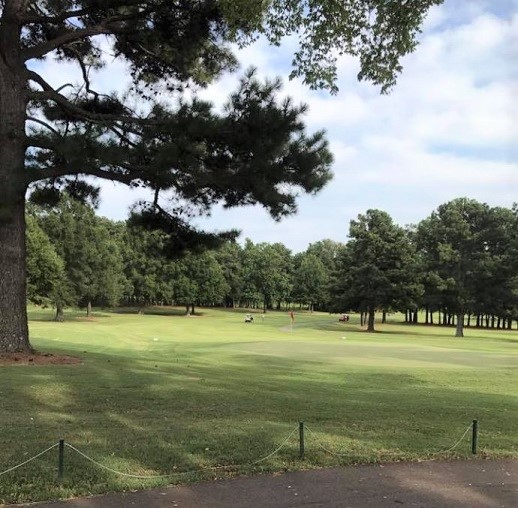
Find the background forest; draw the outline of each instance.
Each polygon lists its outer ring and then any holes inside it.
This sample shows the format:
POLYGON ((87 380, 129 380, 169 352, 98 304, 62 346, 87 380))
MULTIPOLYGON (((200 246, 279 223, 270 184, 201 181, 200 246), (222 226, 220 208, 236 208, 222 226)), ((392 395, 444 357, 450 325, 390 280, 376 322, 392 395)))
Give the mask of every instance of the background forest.
POLYGON ((141 313, 147 305, 184 305, 187 313, 195 313, 197 306, 243 307, 261 310, 294 308, 335 312, 355 311, 362 313, 362 323, 373 331, 375 313, 403 312, 408 323, 419 323, 419 310, 424 312, 422 319, 428 324, 457 325, 457 335, 462 335, 463 326, 510 328, 518 318, 518 208, 493 207, 464 197, 444 204, 416 225, 402 227, 394 223, 388 214, 379 210, 369 210, 352 221, 343 243, 325 239, 309 245, 306 251, 294 254, 281 243, 254 243, 247 238, 243 245, 229 241, 214 249, 184 252, 179 258, 175 247, 164 233, 143 229, 131 221, 115 222, 96 215, 94 208, 66 197, 51 209, 31 205, 28 211, 28 297, 33 303, 56 307, 56 320, 63 320, 66 306, 82 306, 89 315, 92 307, 132 306, 141 313))

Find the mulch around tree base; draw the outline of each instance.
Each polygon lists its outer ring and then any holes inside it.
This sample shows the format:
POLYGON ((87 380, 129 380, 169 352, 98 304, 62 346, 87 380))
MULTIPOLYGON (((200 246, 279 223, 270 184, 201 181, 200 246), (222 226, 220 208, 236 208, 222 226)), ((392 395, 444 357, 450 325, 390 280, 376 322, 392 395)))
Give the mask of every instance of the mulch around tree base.
POLYGON ((77 357, 66 355, 56 355, 48 353, 42 353, 35 351, 31 353, 0 353, 0 366, 6 366, 19 365, 23 366, 44 365, 61 365, 78 364, 82 363, 82 359, 77 357))
POLYGON ((305 507, 381 508, 405 506, 419 508, 515 508, 518 504, 518 460, 478 460, 434 461, 358 466, 297 472, 201 483, 188 486, 166 487, 136 492, 115 493, 102 496, 77 498, 72 500, 30 504, 31 508, 254 508, 296 508, 305 507))

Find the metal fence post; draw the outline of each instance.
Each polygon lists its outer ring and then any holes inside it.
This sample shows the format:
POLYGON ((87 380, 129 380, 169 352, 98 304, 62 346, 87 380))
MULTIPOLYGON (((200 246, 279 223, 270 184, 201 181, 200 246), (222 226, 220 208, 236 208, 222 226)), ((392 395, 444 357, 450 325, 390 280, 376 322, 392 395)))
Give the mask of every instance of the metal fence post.
POLYGON ((304 422, 300 421, 299 424, 299 455, 300 459, 304 459, 305 450, 304 443, 304 422))
POLYGON ((477 454, 478 438, 478 420, 474 419, 476 420, 473 420, 472 429, 472 454, 477 454))
POLYGON ((60 439, 59 441, 58 454, 58 477, 57 479, 59 484, 61 484, 63 480, 64 470, 64 439, 60 439))

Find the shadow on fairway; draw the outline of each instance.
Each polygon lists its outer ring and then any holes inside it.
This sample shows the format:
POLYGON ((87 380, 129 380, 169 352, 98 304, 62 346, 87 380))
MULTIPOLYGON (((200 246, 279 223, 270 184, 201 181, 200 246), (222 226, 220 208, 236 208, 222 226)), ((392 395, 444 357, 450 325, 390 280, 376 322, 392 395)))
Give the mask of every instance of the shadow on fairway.
MULTIPOLYGON (((301 420, 315 433, 307 436, 305 467, 414 458, 450 448, 474 417, 481 418, 485 434, 506 450, 513 446, 504 436, 511 436, 516 414, 516 399, 504 395, 457 390, 427 383, 415 375, 376 370, 336 369, 330 377, 325 362, 242 354, 228 360, 225 365, 212 365, 205 354, 185 361, 173 352, 168 358, 143 356, 137 359, 99 353, 85 353, 82 366, 10 368, 1 372, 2 400, 9 403, 9 418, 2 421, 2 465, 20 462, 25 452, 30 455, 63 438, 91 457, 112 468, 135 474, 164 474, 194 470, 210 466, 249 464, 275 450, 301 420), (319 445, 348 454, 338 458, 324 452, 319 445), (47 396, 33 394, 34 386, 46 386, 47 396)), ((167 480, 145 481, 120 478, 91 464, 67 449, 65 482, 61 487, 55 484, 56 462, 53 456, 35 462, 0 479, 0 500, 11 501, 46 499, 165 484, 167 480)), ((297 467, 298 445, 295 433, 285 449, 261 465, 266 471, 297 467)), ((173 482, 225 476, 224 470, 174 477, 173 482)), ((261 470, 259 466, 236 468, 244 473, 261 470)), ((469 455, 469 443, 465 442, 459 453, 469 455)))

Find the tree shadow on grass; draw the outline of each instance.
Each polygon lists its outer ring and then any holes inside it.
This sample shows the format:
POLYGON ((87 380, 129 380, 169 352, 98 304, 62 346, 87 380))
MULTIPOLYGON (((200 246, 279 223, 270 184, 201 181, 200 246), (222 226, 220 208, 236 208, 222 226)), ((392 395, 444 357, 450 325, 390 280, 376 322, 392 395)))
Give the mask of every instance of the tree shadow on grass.
MULTIPOLYGON (((256 466, 247 465, 276 449, 301 420, 305 421, 327 446, 350 450, 349 456, 339 458, 327 455, 308 439, 305 467, 377 461, 426 455, 428 450, 445 449, 458 439, 458 434, 476 416, 482 418, 484 431, 497 448, 508 449, 517 407, 514 397, 467 391, 459 392, 448 387, 433 385, 412 374, 378 371, 327 371, 325 362, 244 354, 227 358, 219 364, 207 355, 193 355, 186 359, 172 352, 154 356, 150 353, 136 358, 100 353, 88 353, 82 366, 10 368, 1 372, 0 382, 1 466, 9 466, 63 438, 91 457, 112 468, 135 474, 167 474, 230 464, 238 472, 267 471, 297 468, 298 445, 296 432, 280 453, 256 466)), ((118 477, 87 462, 67 448, 65 482, 61 488, 55 484, 55 457, 46 457, 0 478, 0 499, 7 501, 47 499, 84 494, 225 476, 225 470, 208 471, 158 480, 133 480, 118 477)))

